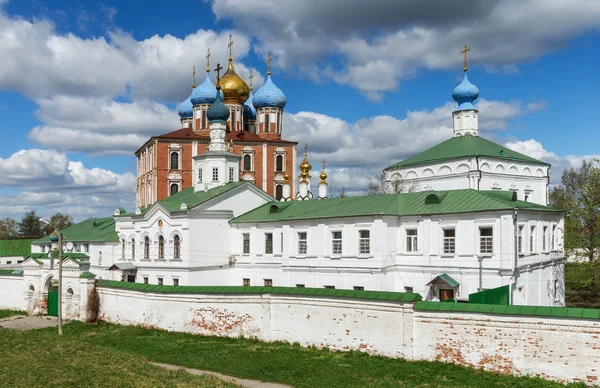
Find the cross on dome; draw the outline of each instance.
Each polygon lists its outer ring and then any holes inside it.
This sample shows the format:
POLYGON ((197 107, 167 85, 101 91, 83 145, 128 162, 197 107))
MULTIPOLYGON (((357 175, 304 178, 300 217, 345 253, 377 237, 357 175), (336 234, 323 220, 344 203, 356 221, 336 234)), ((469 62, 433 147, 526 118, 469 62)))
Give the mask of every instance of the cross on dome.
POLYGON ((233 35, 229 34, 229 42, 228 46, 229 50, 229 59, 231 62, 232 58, 232 49, 233 43, 232 36, 233 35))
POLYGON ((465 44, 464 48, 461 52, 464 56, 464 69, 463 67, 464 72, 467 72, 467 54, 471 49, 465 44))
POLYGON ((211 53, 210 48, 208 48, 206 58, 207 61, 206 70, 207 73, 210 72, 210 61, 211 53))
POLYGON ((220 89, 219 83, 220 79, 220 72, 223 68, 221 67, 220 63, 218 63, 216 68, 215 69, 216 73, 217 71, 217 82, 216 84, 218 89, 220 89))
POLYGON ((272 53, 268 52, 267 61, 266 61, 268 66, 268 70, 267 74, 270 75, 271 75, 271 63, 272 59, 271 54, 272 53))

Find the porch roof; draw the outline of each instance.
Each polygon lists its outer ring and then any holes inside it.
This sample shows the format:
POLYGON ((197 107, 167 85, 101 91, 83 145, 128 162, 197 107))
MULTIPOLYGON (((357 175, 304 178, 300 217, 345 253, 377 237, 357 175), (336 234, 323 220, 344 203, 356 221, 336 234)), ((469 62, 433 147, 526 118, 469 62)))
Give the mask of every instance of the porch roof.
POLYGON ((429 286, 438 281, 441 281, 447 284, 452 287, 456 287, 460 285, 461 284, 444 272, 443 274, 437 276, 428 283, 426 284, 429 286))

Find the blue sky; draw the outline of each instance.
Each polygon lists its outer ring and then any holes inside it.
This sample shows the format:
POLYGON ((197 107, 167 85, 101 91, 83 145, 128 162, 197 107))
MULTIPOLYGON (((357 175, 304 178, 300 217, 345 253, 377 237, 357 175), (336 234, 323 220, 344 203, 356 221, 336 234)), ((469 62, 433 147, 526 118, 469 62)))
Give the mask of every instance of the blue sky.
POLYGON ((202 80, 206 48, 211 47, 213 64, 226 61, 228 35, 233 33, 236 68, 243 77, 253 68, 259 85, 267 74, 264 61, 268 50, 273 53, 273 81, 285 92, 288 101, 282 137, 309 144, 313 160, 328 159, 332 184, 359 194, 380 169, 451 137, 452 90, 462 79, 462 45, 470 45, 469 79, 480 88, 480 123, 481 135, 553 164, 552 181, 557 184, 563 168, 578 165, 583 158, 598 155, 599 133, 594 112, 599 99, 597 70, 600 47, 600 5, 596 2, 535 1, 463 2, 432 1, 427 9, 415 0, 362 2, 353 0, 316 1, 266 0, 260 3, 241 0, 193 1, 183 4, 148 1, 32 1, 0 0, 0 56, 10 60, 0 67, 0 191, 5 205, 0 205, 0 216, 20 217, 23 211, 35 209, 43 215, 61 210, 80 218, 105 215, 119 206, 134 207, 135 167, 134 150, 150 137, 179 128, 174 106, 190 94, 191 68, 195 64, 202 80))

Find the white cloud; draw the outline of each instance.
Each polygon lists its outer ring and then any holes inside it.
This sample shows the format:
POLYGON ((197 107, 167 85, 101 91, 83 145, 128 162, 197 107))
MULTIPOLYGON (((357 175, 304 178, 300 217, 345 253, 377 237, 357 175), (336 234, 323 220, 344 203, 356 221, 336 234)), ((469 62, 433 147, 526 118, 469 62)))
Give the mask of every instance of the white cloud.
POLYGON ((257 38, 256 50, 263 55, 270 50, 275 56, 274 64, 289 71, 310 71, 311 78, 316 75, 314 64, 320 62, 324 77, 343 84, 349 84, 373 100, 382 99, 383 93, 396 89, 400 80, 411 76, 421 68, 433 70, 462 69, 462 57, 459 52, 465 43, 472 47, 469 58, 471 63, 491 69, 512 73, 518 72, 517 64, 528 62, 562 47, 571 39, 583 33, 600 28, 600 2, 591 0, 575 2, 556 0, 447 1, 443 0, 429 2, 426 7, 418 0, 400 1, 381 0, 368 2, 360 0, 264 0, 258 8, 255 3, 242 0, 211 0, 213 11, 218 19, 231 19, 241 31, 257 38), (337 67, 324 65, 330 57, 336 58, 337 67))

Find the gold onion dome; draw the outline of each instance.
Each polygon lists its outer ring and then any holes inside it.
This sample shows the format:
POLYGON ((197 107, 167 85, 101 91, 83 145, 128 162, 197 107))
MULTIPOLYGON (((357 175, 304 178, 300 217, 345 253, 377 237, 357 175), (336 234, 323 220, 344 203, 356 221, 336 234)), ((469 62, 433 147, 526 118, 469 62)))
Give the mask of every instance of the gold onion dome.
POLYGON ((289 176, 290 178, 289 174, 285 173, 283 177, 284 177, 284 183, 287 184, 289 183, 289 176))
POLYGON ((227 71, 221 78, 219 84, 223 93, 225 103, 242 104, 247 100, 250 94, 250 88, 241 77, 238 76, 234 69, 231 58, 230 57, 227 71))
POLYGON ((305 153, 303 161, 299 168, 302 172, 306 172, 307 173, 312 170, 312 165, 308 162, 307 157, 307 156, 305 153))
POLYGON ((327 175, 324 170, 320 175, 321 183, 326 183, 327 175))

